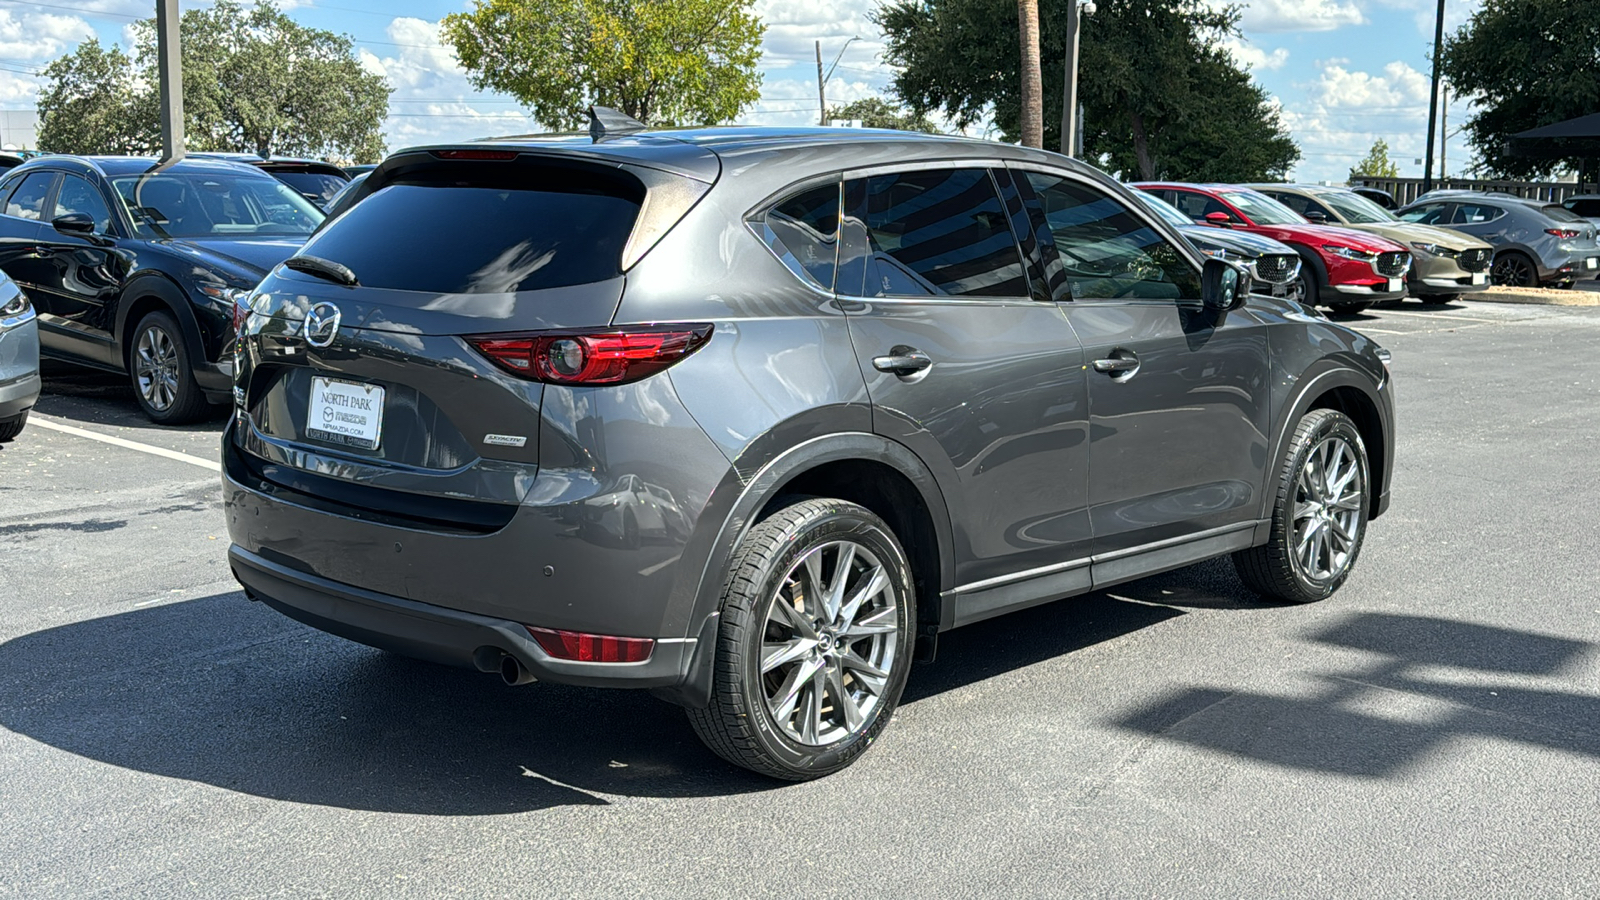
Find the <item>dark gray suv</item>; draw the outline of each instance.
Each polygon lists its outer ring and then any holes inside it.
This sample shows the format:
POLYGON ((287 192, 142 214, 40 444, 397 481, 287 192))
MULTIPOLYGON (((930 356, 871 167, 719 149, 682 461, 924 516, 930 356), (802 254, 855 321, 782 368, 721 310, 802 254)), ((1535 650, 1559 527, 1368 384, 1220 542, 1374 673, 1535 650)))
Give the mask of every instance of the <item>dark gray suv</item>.
POLYGON ((406 655, 498 673, 507 681, 645 688, 687 709, 696 732, 726 760, 782 779, 810 779, 848 766, 886 727, 916 658, 930 659, 941 631, 1229 553, 1248 586, 1273 598, 1311 602, 1333 593, 1352 572, 1369 520, 1386 509, 1394 443, 1387 354, 1365 337, 1289 300, 1249 294, 1237 267, 1203 257, 1114 180, 1061 156, 986 142, 875 131, 715 129, 489 142, 401 151, 369 175, 357 200, 263 282, 240 314, 234 417, 223 439, 231 567, 250 597, 325 631, 406 655))

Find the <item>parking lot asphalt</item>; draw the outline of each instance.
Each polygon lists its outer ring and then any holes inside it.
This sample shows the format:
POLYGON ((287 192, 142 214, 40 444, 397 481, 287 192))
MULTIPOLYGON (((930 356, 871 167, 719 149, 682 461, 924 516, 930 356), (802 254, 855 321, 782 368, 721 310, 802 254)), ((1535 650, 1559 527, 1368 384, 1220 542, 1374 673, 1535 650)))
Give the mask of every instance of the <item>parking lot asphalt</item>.
POLYGON ((221 420, 178 431, 146 425, 116 378, 52 371, 34 423, 0 455, 0 897, 434 896, 1181 897, 1593 897, 1600 858, 1600 497, 1593 464, 1600 423, 1600 309, 1458 303, 1436 308, 1406 302, 1352 319, 1393 351, 1400 425, 1391 512, 1373 523, 1355 575, 1334 599, 1304 608, 1267 605, 1248 593, 1222 560, 949 632, 935 662, 919 666, 885 738, 851 769, 810 785, 778 785, 729 767, 701 747, 679 711, 641 694, 541 685, 509 689, 493 677, 407 661, 318 633, 244 599, 228 575, 214 461, 221 420))

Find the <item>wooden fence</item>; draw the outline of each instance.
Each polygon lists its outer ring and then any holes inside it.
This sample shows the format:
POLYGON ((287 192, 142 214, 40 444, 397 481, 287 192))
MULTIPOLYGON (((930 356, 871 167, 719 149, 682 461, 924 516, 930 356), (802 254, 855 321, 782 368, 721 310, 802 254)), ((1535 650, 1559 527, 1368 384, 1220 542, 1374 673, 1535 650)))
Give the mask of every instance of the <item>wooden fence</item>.
MULTIPOLYGON (((1600 188, 1593 184, 1581 184, 1566 182, 1528 182, 1456 178, 1434 179, 1434 190, 1447 189, 1508 193, 1520 197, 1558 202, 1577 194, 1600 192, 1600 188)), ((1391 178, 1358 177, 1350 179, 1351 186, 1365 186, 1387 191, 1402 205, 1408 204, 1421 194, 1423 182, 1421 178, 1391 178)))

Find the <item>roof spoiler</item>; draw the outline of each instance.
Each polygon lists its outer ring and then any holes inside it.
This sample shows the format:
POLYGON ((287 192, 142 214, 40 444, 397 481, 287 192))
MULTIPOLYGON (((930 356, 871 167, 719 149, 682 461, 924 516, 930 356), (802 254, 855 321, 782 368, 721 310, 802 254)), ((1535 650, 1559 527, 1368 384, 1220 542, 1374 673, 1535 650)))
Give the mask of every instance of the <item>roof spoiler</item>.
POLYGON ((614 109, 591 104, 588 110, 590 119, 589 133, 593 143, 600 143, 608 139, 634 134, 646 130, 646 125, 614 109))

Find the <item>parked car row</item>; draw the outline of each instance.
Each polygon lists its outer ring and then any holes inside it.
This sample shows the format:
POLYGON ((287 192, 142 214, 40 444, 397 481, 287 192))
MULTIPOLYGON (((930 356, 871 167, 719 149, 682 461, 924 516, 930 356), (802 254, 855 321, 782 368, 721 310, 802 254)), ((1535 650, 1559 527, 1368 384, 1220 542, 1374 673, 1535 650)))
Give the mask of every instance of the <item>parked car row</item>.
POLYGON ((1402 222, 1443 227, 1493 244, 1493 279, 1496 284, 1526 287, 1549 286, 1569 288, 1579 279, 1593 279, 1600 275, 1600 250, 1596 224, 1561 204, 1516 197, 1510 194, 1461 191, 1434 191, 1395 213, 1402 222))

